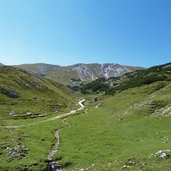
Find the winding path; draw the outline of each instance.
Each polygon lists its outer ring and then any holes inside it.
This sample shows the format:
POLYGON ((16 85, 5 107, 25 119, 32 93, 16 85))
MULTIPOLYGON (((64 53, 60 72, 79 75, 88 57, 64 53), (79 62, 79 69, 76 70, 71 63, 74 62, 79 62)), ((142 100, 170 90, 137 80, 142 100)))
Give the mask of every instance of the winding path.
MULTIPOLYGON (((50 170, 55 171, 64 171, 64 168, 57 163, 59 162, 53 161, 53 156, 57 153, 57 149, 60 144, 59 134, 61 129, 62 128, 60 128, 56 130, 55 135, 56 142, 48 156, 47 159, 49 161, 48 168, 50 168, 50 170)), ((65 120, 63 120, 67 118, 66 117, 73 114, 77 111, 80 111, 84 109, 84 104, 82 103, 86 100, 84 99, 78 102, 78 103, 80 106, 81 107, 76 110, 73 110, 70 112, 66 114, 61 115, 59 116, 60 118, 63 117, 61 118, 65 117, 62 121, 66 126, 70 125, 68 123, 66 124, 65 120)), ((50 119, 52 120, 59 119, 56 117, 52 118, 50 119)))
MULTIPOLYGON (((83 101, 84 103, 85 99, 83 99, 78 102, 78 103, 80 107, 81 108, 75 109, 77 110, 72 110, 68 113, 67 113, 57 116, 44 120, 28 124, 21 125, 15 126, 4 126, 7 128, 17 128, 29 126, 36 125, 40 123, 43 123, 59 119, 64 118, 62 121, 66 126, 68 125, 69 126, 68 122, 67 124, 64 119, 69 116, 73 115, 74 114, 78 111, 80 111, 84 109, 84 106, 83 101)), ((53 156, 57 153, 57 149, 60 143, 59 135, 61 128, 60 128, 56 130, 55 135, 56 142, 51 151, 47 157, 48 162, 48 166, 47 170, 54 171, 64 171, 64 168, 57 163, 59 162, 53 161, 53 156)))
POLYGON ((68 113, 67 113, 57 116, 44 120, 28 124, 21 125, 15 126, 4 126, 7 128, 18 128, 22 127, 35 125, 41 123, 43 123, 59 119, 68 117, 69 116, 74 114, 78 111, 80 111, 84 109, 84 104, 82 103, 86 100, 84 99, 80 100, 78 103, 80 106, 81 107, 75 110, 72 110, 68 113))

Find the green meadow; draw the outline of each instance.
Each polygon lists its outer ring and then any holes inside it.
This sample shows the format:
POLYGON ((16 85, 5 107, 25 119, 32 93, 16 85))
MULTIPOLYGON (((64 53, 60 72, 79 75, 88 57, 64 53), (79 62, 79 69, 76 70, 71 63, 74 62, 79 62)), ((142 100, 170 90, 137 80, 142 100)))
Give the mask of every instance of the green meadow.
POLYGON ((61 129, 59 134, 60 142, 56 153, 53 157, 53 160, 64 166, 66 171, 80 171, 84 170, 111 171, 126 170, 135 171, 139 170, 144 171, 169 171, 171 167, 171 158, 168 156, 165 160, 154 155, 160 150, 170 150, 171 144, 171 116, 171 84, 169 80, 157 81, 148 84, 144 84, 119 91, 111 95, 107 95, 103 92, 94 92, 87 94, 78 93, 74 96, 71 91, 66 88, 59 85, 53 81, 36 77, 20 70, 16 70, 12 68, 6 68, 0 76, 1 81, 0 124, 0 170, 5 171, 45 171, 48 163, 47 157, 56 142, 54 135, 57 129, 61 129), (64 123, 63 118, 55 120, 47 120, 49 119, 70 112, 71 110, 79 108, 78 101, 85 98, 87 100, 84 102, 85 108, 66 118, 64 123), (11 75, 17 75, 7 83, 5 81, 11 75), (15 98, 10 97, 15 93, 19 95, 15 98), (47 114, 40 118, 39 114, 47 114), (31 85, 30 89, 27 84, 31 85))
POLYGON ((137 88, 129 89, 114 96, 106 97, 96 103, 100 103, 99 108, 89 107, 87 113, 70 118, 67 120, 71 127, 62 129, 61 134, 61 143, 57 157, 61 159, 60 162, 63 163, 69 162, 70 166, 65 170, 80 170, 78 169, 103 171, 110 170, 122 170, 123 166, 127 163, 129 159, 135 160, 135 163, 125 169, 128 170, 167 170, 169 171, 171 166, 171 159, 161 159, 153 156, 158 150, 170 149, 171 143, 170 139, 171 135, 171 118, 165 116, 155 115, 154 106, 155 105, 155 109, 160 108, 164 103, 163 107, 170 103, 171 99, 170 95, 166 92, 171 92, 171 83, 159 90, 155 91, 156 88, 161 82, 157 82, 148 86, 144 86, 137 88), (151 100, 153 104, 142 105, 151 100))

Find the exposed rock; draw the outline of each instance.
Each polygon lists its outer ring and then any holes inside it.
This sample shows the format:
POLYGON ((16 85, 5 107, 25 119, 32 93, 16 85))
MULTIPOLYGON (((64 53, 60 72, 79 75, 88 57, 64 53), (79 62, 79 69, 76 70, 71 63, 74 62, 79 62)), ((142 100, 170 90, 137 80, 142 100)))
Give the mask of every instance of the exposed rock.
POLYGON ((163 137, 163 144, 167 144, 169 140, 170 139, 166 136, 167 137, 163 137))
POLYGON ((156 157, 158 157, 162 159, 166 159, 170 157, 170 154, 168 153, 171 153, 171 150, 160 150, 153 155, 156 157))
POLYGON ((26 112, 26 115, 32 115, 32 112, 26 112))
POLYGON ((1 93, 9 97, 10 98, 18 98, 19 96, 19 94, 13 90, 11 90, 8 88, 4 87, 0 87, 0 93, 1 93))
POLYGON ((124 73, 131 72, 131 70, 122 65, 114 64, 82 64, 77 64, 73 66, 73 71, 76 71, 80 76, 80 80, 83 81, 90 80, 94 80, 98 78, 104 77, 106 78, 113 77, 117 77, 123 75, 124 73))
POLYGON ((27 154, 29 150, 28 148, 22 145, 17 145, 14 147, 7 147, 6 150, 7 153, 11 159, 20 158, 26 157, 27 154))
POLYGON ((54 161, 50 162, 49 161, 47 168, 44 170, 42 171, 64 171, 64 167, 63 167, 56 162, 54 161))
POLYGON ((48 114, 39 114, 38 117, 44 117, 48 114))
POLYGON ((168 155, 166 153, 162 153, 158 156, 161 158, 168 158, 168 155))
POLYGON ((140 165, 140 161, 134 158, 129 158, 131 159, 128 159, 124 166, 121 168, 124 169, 129 168, 129 167, 138 165, 139 163, 140 165))
POLYGON ((155 110, 153 114, 151 115, 154 116, 158 116, 167 117, 171 116, 171 106, 169 105, 167 105, 165 106, 155 110))
POLYGON ((137 164, 138 163, 140 162, 138 160, 134 158, 132 158, 128 159, 128 161, 126 163, 127 165, 132 166, 137 164))
POLYGON ((17 93, 13 92, 8 96, 11 98, 18 98, 19 96, 17 93))
POLYGON ((127 115, 128 114, 133 110, 138 110, 136 109, 141 110, 143 108, 145 108, 152 109, 152 113, 151 116, 156 116, 156 117, 160 116, 163 117, 167 117, 171 116, 171 105, 166 105, 164 101, 158 101, 151 99, 153 98, 148 98, 150 99, 147 99, 141 102, 136 103, 130 106, 129 107, 124 113, 123 115, 127 115))
POLYGON ((13 111, 10 111, 9 115, 12 116, 14 116, 16 114, 15 111, 11 110, 13 111))

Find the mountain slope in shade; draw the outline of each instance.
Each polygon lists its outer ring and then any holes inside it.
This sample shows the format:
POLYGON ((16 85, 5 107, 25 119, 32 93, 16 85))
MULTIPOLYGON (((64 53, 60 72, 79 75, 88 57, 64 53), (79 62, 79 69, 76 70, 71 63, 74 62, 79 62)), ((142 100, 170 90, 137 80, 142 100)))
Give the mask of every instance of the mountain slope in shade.
POLYGON ((45 77, 49 79, 51 79, 63 84, 68 84, 73 85, 78 84, 84 82, 89 82, 97 79, 98 78, 104 77, 105 78, 122 76, 123 74, 139 69, 143 69, 140 67, 126 66, 118 64, 114 64, 110 63, 106 64, 100 64, 94 63, 96 64, 77 64, 69 66, 61 66, 45 64, 27 64, 16 66, 18 67, 26 70, 27 71, 32 72, 39 75, 43 75, 45 77))
POLYGON ((71 107, 75 104, 76 99, 74 95, 72 95, 70 90, 65 87, 60 85, 52 80, 50 80, 30 74, 23 70, 5 66, 0 68, 0 107, 1 111, 0 114, 0 118, 4 116, 5 117, 10 116, 8 115, 12 110, 13 115, 20 117, 29 117, 27 112, 31 113, 35 115, 47 113, 52 113, 61 111, 71 107))

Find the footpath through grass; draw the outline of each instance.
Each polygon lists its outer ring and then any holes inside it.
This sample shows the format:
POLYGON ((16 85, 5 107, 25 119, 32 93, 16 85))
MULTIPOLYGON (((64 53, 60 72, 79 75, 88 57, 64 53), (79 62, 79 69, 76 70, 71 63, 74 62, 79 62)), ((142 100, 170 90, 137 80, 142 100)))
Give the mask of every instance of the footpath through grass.
MULTIPOLYGON (((47 163, 45 161, 55 142, 54 135, 57 128, 64 127, 60 132, 60 144, 58 148, 58 153, 54 156, 54 160, 58 160, 60 164, 67 165, 66 171, 85 169, 83 170, 114 171, 122 170, 123 166, 128 164, 131 159, 130 167, 124 170, 163 171, 170 171, 171 165, 171 159, 162 159, 154 157, 153 154, 160 150, 171 149, 171 118, 169 114, 171 105, 171 95, 170 97, 171 87, 170 83, 160 87, 161 83, 159 82, 150 85, 126 90, 114 96, 104 96, 102 98, 96 98, 95 102, 92 101, 93 96, 87 100, 87 109, 80 111, 78 115, 70 117, 65 120, 65 124, 58 120, 15 129, 6 129, 4 128, 0 129, 0 162, 1 160, 0 170, 16 171, 21 170, 38 171, 44 169, 47 163), (8 147, 12 148, 17 146, 24 147, 28 147, 28 152, 25 148, 25 157, 20 158, 11 158, 10 152, 8 147)), ((5 119, 5 124, 21 124, 20 122, 26 123, 27 121, 18 120, 14 121, 5 119)), ((41 120, 44 118, 38 118, 34 120, 41 120)), ((33 122, 28 119, 28 123, 33 122)))
POLYGON ((60 135, 61 143, 59 147, 59 151, 56 158, 61 159, 59 163, 64 163, 68 162, 70 164, 67 170, 80 170, 82 167, 84 170, 115 171, 122 170, 122 167, 127 163, 129 159, 133 160, 135 162, 127 170, 149 170, 158 171, 162 170, 169 171, 171 167, 171 159, 160 159, 151 155, 160 150, 169 149, 171 148, 171 140, 170 142, 171 134, 171 117, 165 117, 157 116, 155 117, 151 115, 154 111, 154 106, 155 104, 155 109, 162 108, 163 100, 169 105, 171 98, 167 93, 165 98, 163 92, 170 92, 171 86, 169 85, 161 89, 156 91, 156 86, 161 83, 155 83, 155 84, 138 88, 130 89, 112 97, 109 97, 100 102, 99 108, 90 108, 87 113, 68 119, 67 121, 71 126, 62 130, 60 135), (150 99, 153 103, 148 106, 148 104, 146 104, 150 99))
POLYGON ((54 135, 56 129, 62 126, 60 121, 50 121, 52 122, 44 123, 39 123, 41 124, 31 126, 23 127, 15 129, 9 129, 1 128, 0 131, 0 136, 1 140, 0 145, 0 153, 1 151, 0 159, 1 163, 0 164, 0 170, 16 171, 24 169, 32 171, 37 171, 46 168, 47 163, 45 161, 52 147, 55 142, 54 135), (24 146, 28 148, 28 152, 27 152, 25 157, 19 158, 21 157, 17 157, 13 158, 7 151, 7 147, 14 148, 18 147, 16 146, 24 146))

